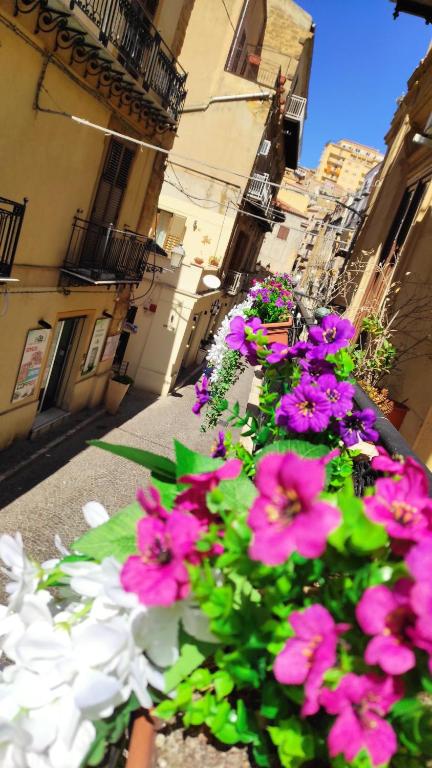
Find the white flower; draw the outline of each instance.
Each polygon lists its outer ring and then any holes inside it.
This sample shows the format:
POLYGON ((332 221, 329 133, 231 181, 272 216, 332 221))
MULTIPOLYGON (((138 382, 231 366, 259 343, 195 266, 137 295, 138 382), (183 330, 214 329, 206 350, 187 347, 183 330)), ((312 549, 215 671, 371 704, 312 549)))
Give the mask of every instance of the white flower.
POLYGON ((82 509, 84 517, 89 527, 94 528, 106 522, 109 518, 108 513, 103 505, 96 501, 92 501, 85 504, 82 509))
POLYGON ((18 533, 13 537, 7 534, 0 536, 0 558, 4 563, 6 567, 1 569, 8 577, 11 581, 5 586, 5 590, 9 596, 9 606, 18 611, 24 596, 35 592, 40 580, 41 570, 33 563, 28 559, 24 553, 23 544, 21 535, 18 533))

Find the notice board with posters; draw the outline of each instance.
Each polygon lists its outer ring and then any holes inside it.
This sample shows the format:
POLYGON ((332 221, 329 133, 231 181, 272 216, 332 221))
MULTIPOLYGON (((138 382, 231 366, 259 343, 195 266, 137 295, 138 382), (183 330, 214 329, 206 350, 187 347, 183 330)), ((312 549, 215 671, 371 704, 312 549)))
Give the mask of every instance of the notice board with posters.
POLYGON ((101 318, 96 321, 82 373, 85 374, 95 370, 101 358, 108 329, 110 323, 110 319, 101 318))
POLYGON ((120 338, 120 334, 116 334, 107 338, 102 358, 102 361, 106 361, 106 360, 114 358, 120 338))
POLYGON ((15 386, 12 398, 12 403, 31 396, 35 393, 51 331, 47 329, 35 329, 28 332, 15 386))

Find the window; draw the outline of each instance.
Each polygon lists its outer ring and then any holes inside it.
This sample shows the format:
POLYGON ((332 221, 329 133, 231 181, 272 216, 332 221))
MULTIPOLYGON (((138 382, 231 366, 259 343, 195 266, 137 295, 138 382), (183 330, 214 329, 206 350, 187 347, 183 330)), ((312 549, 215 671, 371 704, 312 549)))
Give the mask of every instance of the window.
POLYGON ((156 224, 155 239, 158 245, 162 247, 169 254, 174 246, 181 244, 183 241, 186 229, 186 217, 168 211, 160 210, 158 212, 156 224))
POLYGON ((426 189, 426 180, 421 180, 415 185, 405 191, 386 240, 380 255, 379 264, 383 265, 387 260, 390 264, 395 265, 400 252, 408 235, 426 189))
POLYGON ((289 232, 289 228, 285 226, 281 225, 278 230, 277 234, 277 238, 283 240, 287 240, 289 232))

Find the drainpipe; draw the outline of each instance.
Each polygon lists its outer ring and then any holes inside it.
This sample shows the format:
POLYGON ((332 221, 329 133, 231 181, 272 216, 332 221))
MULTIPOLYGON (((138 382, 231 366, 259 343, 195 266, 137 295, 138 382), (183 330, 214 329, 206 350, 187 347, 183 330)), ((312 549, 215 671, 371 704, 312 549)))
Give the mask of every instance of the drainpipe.
POLYGON ((216 103, 247 101, 266 101, 272 98, 274 94, 270 92, 261 92, 221 96, 213 96, 206 102, 199 104, 192 105, 188 107, 183 108, 182 114, 201 111, 206 111, 211 104, 216 103))

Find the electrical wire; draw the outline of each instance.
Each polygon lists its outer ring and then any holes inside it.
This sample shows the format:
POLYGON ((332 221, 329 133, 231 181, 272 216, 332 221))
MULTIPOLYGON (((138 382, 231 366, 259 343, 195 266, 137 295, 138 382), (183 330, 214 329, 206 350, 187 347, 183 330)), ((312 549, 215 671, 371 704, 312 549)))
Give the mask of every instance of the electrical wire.
POLYGON ((229 12, 225 3, 225 0, 221 0, 222 4, 224 8, 230 24, 234 33, 235 33, 235 28, 231 18, 229 12))

